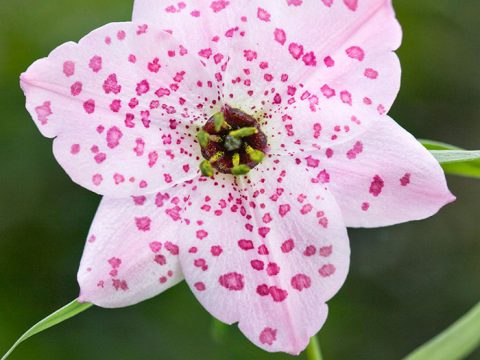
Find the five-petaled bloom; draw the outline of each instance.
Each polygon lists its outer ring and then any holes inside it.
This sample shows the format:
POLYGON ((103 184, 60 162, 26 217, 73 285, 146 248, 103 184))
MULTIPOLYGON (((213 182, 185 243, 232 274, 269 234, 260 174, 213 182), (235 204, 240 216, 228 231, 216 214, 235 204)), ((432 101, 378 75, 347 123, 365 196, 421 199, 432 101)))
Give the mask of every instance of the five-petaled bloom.
POLYGON ((447 187, 444 175, 437 161, 409 134, 386 115, 400 87, 400 65, 394 51, 401 43, 401 30, 389 0, 135 0, 133 22, 111 23, 92 32, 77 43, 62 44, 47 57, 34 63, 20 78, 28 109, 43 135, 54 139, 53 151, 57 160, 76 183, 104 196, 90 231, 78 275, 81 291, 79 299, 105 307, 127 306, 159 294, 185 278, 196 297, 211 314, 226 323, 239 322, 240 329, 252 342, 268 351, 301 352, 327 318, 327 301, 341 288, 349 267, 349 248, 346 227, 377 227, 426 218, 454 199, 447 187))

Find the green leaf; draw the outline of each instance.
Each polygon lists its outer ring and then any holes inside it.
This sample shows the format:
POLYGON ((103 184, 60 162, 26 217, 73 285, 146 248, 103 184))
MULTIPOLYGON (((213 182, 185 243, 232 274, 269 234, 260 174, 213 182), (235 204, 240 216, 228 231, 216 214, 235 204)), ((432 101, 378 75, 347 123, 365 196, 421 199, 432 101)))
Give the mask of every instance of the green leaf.
POLYGON ((79 303, 76 299, 68 304, 45 318, 33 326, 21 336, 2 358, 0 360, 5 360, 15 349, 18 345, 32 336, 39 333, 64 321, 86 310, 93 305, 89 303, 79 303))
POLYGON ((480 178, 480 151, 470 151, 451 145, 439 142, 428 140, 419 140, 422 144, 424 146, 432 153, 442 166, 446 173, 463 176, 480 178))
POLYGON ((414 352, 407 356, 404 360, 458 360, 463 359, 476 349, 480 344, 480 302, 474 308, 444 331, 428 342, 415 350, 414 352))

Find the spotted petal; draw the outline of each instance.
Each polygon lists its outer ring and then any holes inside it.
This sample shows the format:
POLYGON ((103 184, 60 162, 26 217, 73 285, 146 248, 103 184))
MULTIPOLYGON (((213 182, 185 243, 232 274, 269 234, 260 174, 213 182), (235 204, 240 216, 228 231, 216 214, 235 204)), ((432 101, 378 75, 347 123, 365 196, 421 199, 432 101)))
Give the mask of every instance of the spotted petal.
POLYGON ((78 274, 78 280, 81 290, 79 301, 91 302, 102 307, 121 307, 137 303, 162 292, 184 279, 179 266, 177 236, 181 225, 183 204, 185 200, 182 187, 177 187, 166 192, 161 192, 153 195, 119 199, 103 198, 90 231, 78 274))
POLYGON ((302 172, 302 167, 295 165, 290 159, 284 158, 280 161, 268 160, 264 167, 254 169, 247 180, 239 180, 239 184, 234 184, 228 179, 202 179, 191 195, 191 206, 186 209, 185 216, 189 222, 180 235, 180 258, 185 278, 199 300, 207 310, 220 320, 230 324, 238 321, 240 329, 252 342, 268 351, 281 351, 297 354, 305 348, 309 339, 322 327, 327 315, 326 302, 336 293, 344 281, 348 270, 349 258, 348 238, 341 214, 334 199, 321 184, 312 186, 302 172))
POLYGON ((356 105, 374 107, 383 113, 389 109, 398 92, 400 81, 400 67, 397 57, 392 51, 398 48, 401 38, 401 31, 394 14, 390 0, 283 0, 268 2, 258 0, 216 1, 186 0, 174 5, 166 1, 148 0, 136 0, 133 17, 137 21, 148 21, 168 29, 207 64, 209 71, 215 76, 222 88, 223 99, 244 110, 268 116, 297 102, 307 102, 314 112, 334 97, 340 99, 340 106, 356 105))
MULTIPOLYGON (((329 188, 340 206, 347 226, 352 227, 374 227, 390 225, 407 221, 424 219, 433 215, 442 207, 455 199, 448 189, 444 172, 433 156, 412 136, 387 116, 376 116, 364 133, 354 137, 347 136, 340 141, 318 151, 302 154, 301 159, 310 172, 311 183, 322 183, 329 188)), ((345 134, 343 129, 339 132, 345 134)))
POLYGON ((117 197, 146 193, 152 193, 196 176, 198 148, 193 142, 192 125, 198 120, 205 121, 205 111, 211 111, 210 104, 218 96, 200 62, 188 54, 186 49, 167 33, 151 26, 126 23, 118 23, 105 26, 90 33, 77 44, 71 42, 60 46, 46 58, 36 61, 21 77, 21 84, 27 98, 27 108, 44 136, 54 137, 54 155, 74 181, 95 192, 117 197))

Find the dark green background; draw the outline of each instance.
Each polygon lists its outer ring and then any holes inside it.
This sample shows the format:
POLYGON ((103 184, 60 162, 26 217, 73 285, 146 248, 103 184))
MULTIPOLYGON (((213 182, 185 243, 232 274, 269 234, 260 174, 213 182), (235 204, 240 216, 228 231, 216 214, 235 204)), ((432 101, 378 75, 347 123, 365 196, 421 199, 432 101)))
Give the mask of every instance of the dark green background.
MULTIPOLYGON (((18 85, 18 76, 31 63, 65 41, 78 39, 91 30, 111 21, 129 20, 133 0, 87 0, 77 1, 55 0, 0 0, 0 329, 0 354, 30 325, 77 296, 76 273, 85 237, 100 198, 72 183, 53 158, 50 141, 40 135, 24 108, 24 99, 18 85)), ((352 264, 349 278, 341 291, 330 303, 330 318, 319 335, 326 360, 395 360, 437 333, 480 300, 480 181, 450 177, 448 183, 459 199, 429 220, 382 229, 350 231, 352 250, 352 264)), ((444 141, 468 148, 480 148, 480 42, 480 0, 401 0, 394 2, 405 33, 403 45, 399 52, 403 67, 403 87, 392 112, 395 119, 415 135, 444 141)), ((291 359, 287 355, 262 352, 246 340, 235 327, 229 328, 223 342, 217 344, 210 335, 211 319, 183 284, 154 299, 126 309, 106 310, 95 308, 32 339, 17 350, 11 359, 272 359, 291 359)), ((469 359, 480 359, 479 350, 469 359)))

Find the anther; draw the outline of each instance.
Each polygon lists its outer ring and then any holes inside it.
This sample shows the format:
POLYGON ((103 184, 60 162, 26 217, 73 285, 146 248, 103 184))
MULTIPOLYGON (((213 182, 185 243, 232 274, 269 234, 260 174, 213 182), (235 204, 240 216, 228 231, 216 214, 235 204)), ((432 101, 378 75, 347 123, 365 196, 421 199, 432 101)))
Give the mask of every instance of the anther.
POLYGON ((214 127, 216 132, 218 132, 223 128, 229 129, 232 127, 225 121, 225 117, 223 113, 221 112, 219 112, 214 115, 213 114, 214 122, 214 127))
POLYGON ((233 167, 235 167, 239 166, 240 162, 240 157, 239 153, 235 153, 232 157, 232 161, 233 167))
POLYGON ((224 153, 222 152, 218 152, 213 156, 209 159, 209 160, 210 163, 214 163, 221 159, 224 155, 224 153))
POLYGON ((202 130, 197 133, 197 138, 201 147, 204 148, 207 146, 210 138, 210 136, 206 131, 202 130))
POLYGON ((250 167, 244 164, 240 164, 240 165, 235 166, 231 169, 231 173, 234 175, 245 175, 249 173, 251 169, 250 167))
POLYGON ((206 160, 205 160, 201 162, 199 167, 202 174, 203 175, 208 177, 212 177, 214 173, 214 171, 210 161, 206 160))
POLYGON ((251 146, 247 145, 246 144, 245 150, 246 152, 249 156, 251 160, 257 163, 257 164, 262 162, 265 156, 265 152, 264 154, 262 151, 254 149, 251 146))
POLYGON ((232 131, 228 134, 232 137, 237 138, 242 138, 257 134, 258 133, 258 129, 254 127, 246 127, 236 130, 232 131))

